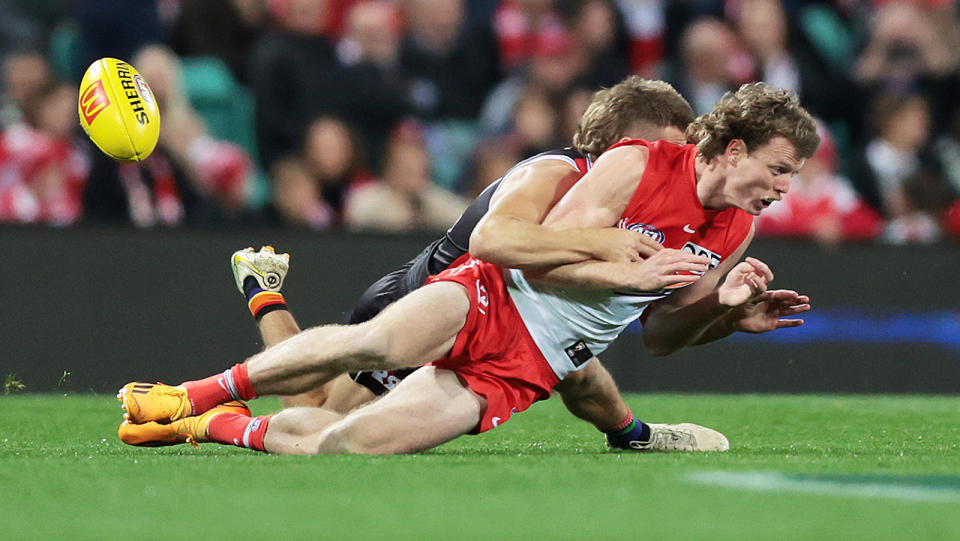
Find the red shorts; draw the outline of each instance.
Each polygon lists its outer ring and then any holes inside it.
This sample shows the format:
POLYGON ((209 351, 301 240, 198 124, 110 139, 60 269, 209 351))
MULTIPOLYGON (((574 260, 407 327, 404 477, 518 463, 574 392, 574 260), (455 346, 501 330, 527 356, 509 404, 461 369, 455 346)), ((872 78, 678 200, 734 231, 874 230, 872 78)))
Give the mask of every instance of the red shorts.
POLYGON ((507 421, 514 414, 525 410, 535 402, 550 397, 552 389, 559 381, 528 332, 507 291, 500 268, 482 261, 470 258, 459 266, 450 268, 428 279, 427 284, 445 280, 466 286, 471 303, 465 325, 458 335, 451 351, 447 356, 429 364, 456 372, 470 389, 486 398, 488 405, 479 424, 473 433, 481 433, 507 421))

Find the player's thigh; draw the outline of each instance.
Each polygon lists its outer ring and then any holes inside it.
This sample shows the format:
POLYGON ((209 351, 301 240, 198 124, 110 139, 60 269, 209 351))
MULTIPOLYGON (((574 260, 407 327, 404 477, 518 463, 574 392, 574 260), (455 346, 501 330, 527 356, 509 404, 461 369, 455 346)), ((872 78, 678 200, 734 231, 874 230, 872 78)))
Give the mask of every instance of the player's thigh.
POLYGON ((465 324, 470 305, 466 287, 456 283, 441 281, 424 286, 389 306, 372 320, 362 324, 368 337, 377 344, 385 359, 377 368, 388 369, 418 366, 445 356, 453 346, 458 334, 465 324))
POLYGON ((320 434, 317 442, 318 452, 328 454, 348 452, 370 454, 407 453, 421 451, 435 447, 473 430, 480 421, 487 405, 486 400, 465 386, 452 371, 427 366, 415 372, 384 397, 373 403, 355 410, 320 434))

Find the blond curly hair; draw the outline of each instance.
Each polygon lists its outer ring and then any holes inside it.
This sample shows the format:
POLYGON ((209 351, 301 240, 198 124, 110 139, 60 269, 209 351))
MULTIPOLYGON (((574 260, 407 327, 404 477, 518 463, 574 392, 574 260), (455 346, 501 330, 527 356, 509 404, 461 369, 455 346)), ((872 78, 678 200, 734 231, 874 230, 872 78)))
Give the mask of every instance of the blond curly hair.
POLYGON ((687 128, 686 132, 689 142, 696 144, 700 155, 709 160, 723 153, 731 140, 740 139, 746 144, 748 152, 767 143, 774 137, 784 137, 794 145, 799 159, 811 158, 818 146, 820 139, 816 132, 816 123, 812 117, 800 104, 796 95, 785 90, 775 88, 765 83, 758 82, 743 85, 735 92, 727 92, 711 112, 697 117, 687 128))

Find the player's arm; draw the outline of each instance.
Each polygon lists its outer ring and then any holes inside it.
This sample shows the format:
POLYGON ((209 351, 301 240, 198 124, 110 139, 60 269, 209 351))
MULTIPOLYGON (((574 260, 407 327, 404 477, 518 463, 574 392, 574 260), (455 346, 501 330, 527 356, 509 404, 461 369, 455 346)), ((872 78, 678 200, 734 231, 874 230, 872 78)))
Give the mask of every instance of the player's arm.
MULTIPOLYGON (((625 209, 642 178, 649 150, 642 146, 626 146, 613 149, 603 154, 592 169, 560 200, 544 219, 544 226, 563 234, 572 229, 581 228, 602 228, 606 232, 630 233, 651 242, 647 237, 638 233, 628 232, 614 227, 625 209)), ((654 290, 683 281, 689 281, 689 277, 682 278, 676 274, 683 271, 705 271, 709 262, 706 258, 677 250, 660 249, 656 253, 645 256, 644 260, 605 260, 595 259, 547 268, 536 269, 526 273, 528 278, 560 286, 599 289, 628 288, 642 290, 654 290)))
POLYGON ((811 306, 809 297, 790 290, 772 290, 765 292, 753 301, 732 310, 725 316, 709 327, 692 345, 700 345, 724 338, 735 332, 743 332, 757 334, 783 328, 796 327, 804 323, 803 319, 794 319, 790 317, 810 310, 811 306))
POLYGON ((542 160, 520 168, 504 178, 491 203, 489 211, 477 225, 470 238, 470 253, 475 257, 505 267, 527 269, 549 267, 597 259, 612 261, 639 261, 655 252, 661 247, 651 239, 634 232, 589 225, 571 226, 563 229, 542 225, 544 219, 580 178, 579 172, 569 164, 559 160, 542 160))
POLYGON ((766 286, 774 277, 768 266, 757 260, 749 257, 745 262, 738 264, 753 238, 754 232, 752 227, 747 236, 734 253, 716 268, 707 272, 696 282, 649 306, 643 314, 643 338, 647 351, 654 355, 666 355, 698 342, 710 328, 717 324, 722 329, 723 321, 734 309, 754 300, 766 291, 766 286), (720 288, 715 288, 724 275, 729 275, 720 288))

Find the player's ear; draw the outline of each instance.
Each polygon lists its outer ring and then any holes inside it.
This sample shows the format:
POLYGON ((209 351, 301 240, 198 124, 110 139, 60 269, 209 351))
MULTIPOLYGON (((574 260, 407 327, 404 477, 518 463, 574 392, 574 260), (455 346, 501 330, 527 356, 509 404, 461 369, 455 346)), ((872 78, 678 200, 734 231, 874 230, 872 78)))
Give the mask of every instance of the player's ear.
POLYGON ((745 142, 741 139, 733 139, 728 144, 724 153, 729 165, 736 166, 742 158, 746 157, 747 151, 745 142))

